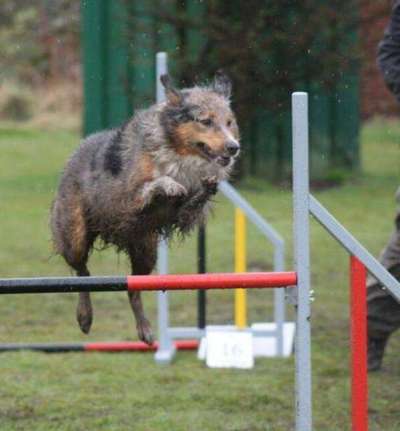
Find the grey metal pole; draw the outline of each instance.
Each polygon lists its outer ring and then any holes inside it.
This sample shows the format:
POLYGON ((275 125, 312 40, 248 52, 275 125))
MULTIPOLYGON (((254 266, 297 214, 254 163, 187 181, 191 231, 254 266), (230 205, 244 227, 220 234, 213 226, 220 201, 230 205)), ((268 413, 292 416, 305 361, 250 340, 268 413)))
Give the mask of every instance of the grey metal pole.
MULTIPOLYGON (((284 327, 286 310, 285 309, 285 291, 282 289, 274 289, 274 320, 276 327, 276 355, 279 357, 283 357, 284 353, 284 327)), ((282 272, 284 269, 284 243, 275 246, 274 255, 274 270, 277 272, 282 272)))
MULTIPOLYGON (((169 309, 168 292, 158 292, 157 296, 158 316, 158 334, 159 346, 155 356, 156 363, 170 363, 175 352, 173 343, 169 333, 169 309)), ((167 54, 164 52, 160 52, 156 54, 156 99, 157 103, 163 102, 165 99, 165 92, 160 80, 160 76, 167 73, 167 54)), ((165 240, 161 240, 158 246, 158 256, 157 267, 159 275, 168 273, 168 245, 165 240)))
POLYGON ((309 228, 309 178, 308 129, 308 94, 303 92, 297 92, 292 94, 292 128, 293 150, 293 192, 294 232, 294 249, 295 263, 298 279, 298 284, 296 290, 296 333, 295 350, 296 372, 296 431, 312 431, 311 362, 310 292, 309 228))

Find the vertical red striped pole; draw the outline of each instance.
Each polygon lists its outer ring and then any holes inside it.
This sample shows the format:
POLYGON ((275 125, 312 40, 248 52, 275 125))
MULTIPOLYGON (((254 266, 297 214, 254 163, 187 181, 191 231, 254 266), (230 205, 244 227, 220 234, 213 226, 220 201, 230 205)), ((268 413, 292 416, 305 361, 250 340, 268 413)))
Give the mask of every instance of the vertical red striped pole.
POLYGON ((351 409, 352 419, 352 431, 368 431, 368 391, 367 368, 367 309, 366 286, 366 268, 356 257, 351 256, 350 261, 351 283, 351 296, 350 300, 351 304, 350 314, 351 326, 351 401, 352 405, 351 409))

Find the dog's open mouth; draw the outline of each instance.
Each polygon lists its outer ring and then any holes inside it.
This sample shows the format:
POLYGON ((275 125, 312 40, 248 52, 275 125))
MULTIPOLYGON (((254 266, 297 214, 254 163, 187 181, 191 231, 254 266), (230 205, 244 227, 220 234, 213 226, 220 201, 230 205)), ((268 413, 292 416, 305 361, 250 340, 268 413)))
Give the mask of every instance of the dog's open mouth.
POLYGON ((225 167, 229 165, 231 161, 231 157, 227 156, 220 156, 216 158, 217 163, 223 167, 225 167))
POLYGON ((195 144, 205 158, 210 161, 214 161, 220 165, 220 166, 225 167, 229 165, 231 161, 231 157, 223 155, 219 156, 219 155, 213 153, 207 145, 203 142, 198 142, 195 144))
POLYGON ((202 155, 210 161, 215 159, 216 157, 212 152, 206 143, 200 141, 195 143, 196 148, 200 151, 202 155))

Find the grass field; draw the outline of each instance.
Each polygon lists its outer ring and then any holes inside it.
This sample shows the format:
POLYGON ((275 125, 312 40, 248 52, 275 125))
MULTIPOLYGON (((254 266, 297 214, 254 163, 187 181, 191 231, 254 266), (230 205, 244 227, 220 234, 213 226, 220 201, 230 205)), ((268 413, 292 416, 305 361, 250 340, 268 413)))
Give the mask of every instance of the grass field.
MULTIPOLYGON (((93 430, 179 431, 284 431, 293 429, 293 386, 294 378, 293 359, 259 359, 252 371, 210 370, 197 360, 194 353, 179 353, 173 365, 168 367, 155 366, 150 354, 49 354, 21 352, 0 354, 0 430, 62 431, 93 430)), ((51 275, 70 275, 61 258, 52 256, 48 222, 48 211, 63 164, 77 143, 77 135, 69 132, 46 132, 3 124, 0 128, 0 239, 0 277, 51 275)), ((341 431, 349 429, 348 255, 313 221, 312 226, 312 281, 315 294, 312 317, 313 345, 314 426, 316 430, 341 431)), ((394 211, 394 194, 400 178, 400 128, 397 124, 377 121, 364 127, 362 134, 363 174, 342 187, 316 192, 317 197, 376 255, 382 248, 391 230, 394 211)), ((75 322, 76 295, 0 296, 0 342, 31 342, 97 340, 135 340, 134 323, 124 293, 94 293, 95 320, 90 336, 82 336, 75 322)), ((370 431, 398 431, 400 427, 400 384, 400 337, 394 336, 387 353, 384 370, 370 377, 370 431)), ((241 192, 287 239, 287 266, 291 268, 291 192, 257 180, 249 180, 242 185, 241 192)), ((230 204, 218 195, 215 215, 208 225, 209 271, 227 271, 233 268, 233 212, 230 204)), ((90 265, 93 274, 125 274, 129 270, 125 257, 109 250, 93 254, 90 265)), ((271 249, 253 228, 249 228, 248 262, 250 269, 271 269, 271 249)), ((174 243, 171 252, 171 272, 191 272, 195 270, 195 241, 191 238, 184 243, 174 243)), ((172 299, 172 322, 191 324, 195 322, 195 294, 177 292, 172 299)), ((232 323, 232 292, 210 292, 210 322, 232 323)), ((271 319, 270 293, 258 291, 249 293, 249 317, 253 322, 271 319)), ((145 305, 155 327, 155 295, 145 294, 145 305)))

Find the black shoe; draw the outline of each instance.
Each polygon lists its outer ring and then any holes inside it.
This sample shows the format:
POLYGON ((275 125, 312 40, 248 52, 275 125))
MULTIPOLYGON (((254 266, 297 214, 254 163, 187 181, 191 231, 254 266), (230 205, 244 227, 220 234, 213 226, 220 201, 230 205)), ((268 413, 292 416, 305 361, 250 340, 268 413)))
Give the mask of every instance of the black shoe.
POLYGON ((371 372, 377 371, 381 369, 385 348, 388 340, 388 336, 383 338, 368 338, 368 371, 371 372))

